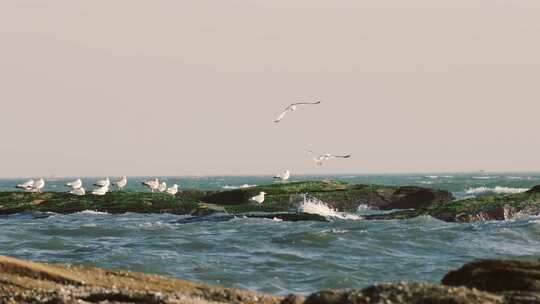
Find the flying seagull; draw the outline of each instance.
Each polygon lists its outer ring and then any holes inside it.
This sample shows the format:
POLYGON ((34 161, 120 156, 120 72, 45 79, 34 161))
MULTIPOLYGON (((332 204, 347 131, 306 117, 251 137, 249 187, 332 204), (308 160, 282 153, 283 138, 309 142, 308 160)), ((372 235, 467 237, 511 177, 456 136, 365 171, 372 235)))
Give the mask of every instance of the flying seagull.
POLYGON ((83 184, 82 185, 82 181, 80 178, 76 180, 71 182, 66 183, 67 188, 68 187, 71 187, 73 189, 77 189, 81 188, 83 184))
POLYGON ((167 193, 172 195, 174 196, 176 195, 178 191, 178 187, 180 187, 176 184, 174 184, 174 185, 166 190, 167 193))
POLYGON ((34 180, 32 179, 29 180, 21 184, 19 184, 15 187, 17 188, 27 190, 27 191, 32 190, 32 189, 34 185, 34 180))
POLYGON ((159 189, 160 184, 158 178, 156 178, 152 180, 149 180, 142 182, 143 185, 148 187, 153 192, 154 192, 159 189))
POLYGON ((123 177, 114 183, 118 190, 120 191, 124 190, 122 189, 127 186, 128 181, 126 176, 121 176, 123 177))
POLYGON ((346 155, 342 155, 322 154, 317 154, 312 151, 308 151, 308 153, 313 159, 316 163, 318 165, 323 165, 323 162, 330 159, 337 158, 341 158, 346 159, 351 157, 351 155, 350 154, 346 155))
POLYGON ((264 202, 266 193, 264 192, 260 192, 259 195, 252 197, 250 200, 259 204, 259 205, 263 203, 264 202))
POLYGON ((282 181, 287 181, 290 177, 290 172, 289 170, 285 170, 285 171, 275 176, 274 179, 280 179, 282 181))
POLYGON ((296 111, 298 106, 311 105, 316 105, 321 103, 321 101, 316 101, 318 102, 313 102, 311 103, 307 102, 303 102, 293 103, 286 107, 276 120, 273 122, 278 123, 285 117, 285 116, 288 112, 292 112, 296 111))

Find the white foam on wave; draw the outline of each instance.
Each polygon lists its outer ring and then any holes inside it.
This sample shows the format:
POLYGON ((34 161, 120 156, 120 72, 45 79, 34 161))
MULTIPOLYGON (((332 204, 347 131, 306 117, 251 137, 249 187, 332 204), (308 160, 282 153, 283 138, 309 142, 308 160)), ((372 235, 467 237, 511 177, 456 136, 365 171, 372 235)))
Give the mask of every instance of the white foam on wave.
POLYGON ((440 176, 432 175, 428 175, 430 176, 425 176, 426 178, 433 179, 438 179, 439 177, 440 176))
POLYGON ((322 201, 316 198, 305 195, 303 201, 297 210, 300 212, 320 215, 322 216, 336 218, 350 220, 361 220, 362 218, 357 215, 340 212, 332 208, 322 201))
POLYGON ((484 187, 470 188, 466 190, 467 195, 468 194, 475 194, 488 193, 509 194, 514 194, 521 193, 525 192, 529 190, 528 188, 517 188, 507 187, 497 186, 493 188, 488 187, 484 187))
POLYGON ((84 211, 76 212, 75 214, 92 215, 107 215, 110 213, 104 212, 102 212, 94 210, 82 210, 84 211))
POLYGON ((224 189, 233 190, 236 189, 243 189, 255 187, 258 185, 253 185, 245 184, 243 185, 238 186, 234 186, 226 185, 221 188, 224 189))
POLYGON ((481 180, 490 179, 495 179, 499 177, 497 176, 475 176, 471 178, 476 179, 483 179, 481 180))

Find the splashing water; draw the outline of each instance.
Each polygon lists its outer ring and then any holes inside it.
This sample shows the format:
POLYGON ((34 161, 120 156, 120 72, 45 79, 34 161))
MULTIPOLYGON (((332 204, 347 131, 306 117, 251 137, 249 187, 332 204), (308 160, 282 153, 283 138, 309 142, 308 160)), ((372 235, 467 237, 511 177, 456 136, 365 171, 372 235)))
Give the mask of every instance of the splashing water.
POLYGON ((514 194, 521 193, 525 192, 529 190, 529 188, 517 188, 507 187, 497 186, 493 188, 482 186, 483 187, 471 188, 467 189, 466 192, 468 194, 475 194, 488 193, 509 194, 514 194))
POLYGON ((314 197, 305 194, 303 201, 297 210, 300 212, 319 215, 327 217, 343 219, 350 220, 359 220, 363 219, 360 216, 337 211, 322 201, 314 197))

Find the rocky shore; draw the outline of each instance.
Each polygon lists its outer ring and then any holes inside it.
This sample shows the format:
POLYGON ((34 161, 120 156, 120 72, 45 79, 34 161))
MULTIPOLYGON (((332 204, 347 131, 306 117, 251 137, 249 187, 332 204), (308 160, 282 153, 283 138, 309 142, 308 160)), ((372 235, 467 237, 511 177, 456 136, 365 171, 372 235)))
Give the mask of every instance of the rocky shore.
POLYGON ((155 275, 78 266, 36 263, 0 256, 0 303, 197 303, 201 304, 220 303, 249 304, 261 303, 274 304, 337 304, 414 303, 418 304, 453 303, 509 303, 540 303, 540 261, 517 261, 489 260, 470 263, 446 275, 440 284, 422 283, 400 283, 375 285, 361 290, 333 290, 317 292, 309 296, 293 295, 282 297, 229 288, 194 283, 187 281, 155 275))

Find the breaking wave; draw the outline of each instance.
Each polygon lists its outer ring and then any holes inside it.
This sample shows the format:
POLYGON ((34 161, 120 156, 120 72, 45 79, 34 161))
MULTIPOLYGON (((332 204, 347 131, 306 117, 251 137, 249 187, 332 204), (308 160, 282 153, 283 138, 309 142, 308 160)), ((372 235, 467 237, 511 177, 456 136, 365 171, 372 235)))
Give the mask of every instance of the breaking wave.
POLYGON ((304 199, 298 209, 299 212, 307 213, 311 214, 315 214, 327 217, 343 219, 350 220, 359 220, 363 219, 360 216, 337 211, 322 201, 314 197, 308 195, 304 195, 304 199))
POLYGON ((529 190, 528 188, 517 188, 507 187, 497 186, 493 188, 488 187, 484 187, 470 188, 466 190, 467 195, 468 194, 477 194, 488 193, 509 194, 514 194, 521 193, 525 192, 529 190))
POLYGON ((244 184, 245 185, 238 186, 234 186, 226 185, 221 188, 224 189, 231 190, 238 189, 243 189, 255 187, 258 185, 254 185, 244 184))

